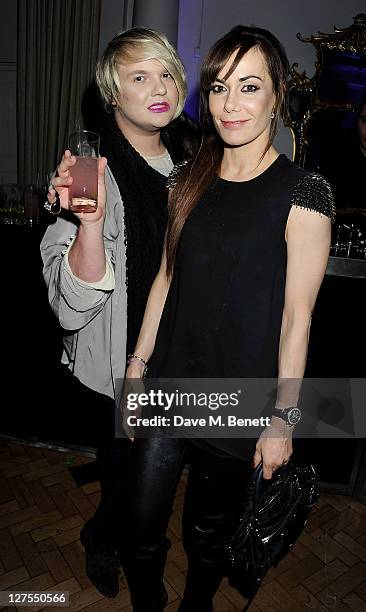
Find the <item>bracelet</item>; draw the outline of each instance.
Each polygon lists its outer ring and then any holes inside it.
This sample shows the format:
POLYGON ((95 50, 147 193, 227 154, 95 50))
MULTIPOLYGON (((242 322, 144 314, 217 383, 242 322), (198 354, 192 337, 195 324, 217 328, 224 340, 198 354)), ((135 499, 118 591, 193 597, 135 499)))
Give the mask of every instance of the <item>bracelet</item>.
POLYGON ((131 360, 136 361, 136 360, 141 362, 144 366, 147 366, 147 361, 141 357, 137 355, 133 354, 129 354, 131 355, 128 355, 128 363, 130 363, 133 361, 131 360))
POLYGON ((143 379, 145 377, 148 369, 147 361, 141 357, 137 355, 133 354, 129 355, 128 356, 127 363, 129 364, 137 361, 144 365, 143 375, 143 379))

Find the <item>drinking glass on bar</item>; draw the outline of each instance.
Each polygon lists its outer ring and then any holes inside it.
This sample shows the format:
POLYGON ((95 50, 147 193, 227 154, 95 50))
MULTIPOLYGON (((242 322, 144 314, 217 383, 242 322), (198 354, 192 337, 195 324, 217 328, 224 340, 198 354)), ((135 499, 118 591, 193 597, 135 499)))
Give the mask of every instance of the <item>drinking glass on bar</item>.
POLYGON ((25 222, 29 227, 33 227, 38 224, 39 218, 39 193, 38 193, 35 185, 29 184, 30 185, 25 185, 23 194, 24 208, 24 214, 25 222))
POLYGON ((69 209, 74 212, 78 213, 83 212, 88 213, 95 212, 97 208, 98 176, 98 163, 100 139, 97 133, 84 130, 80 130, 70 134, 68 147, 72 154, 76 156, 76 164, 70 168, 70 174, 74 180, 69 188, 69 209))

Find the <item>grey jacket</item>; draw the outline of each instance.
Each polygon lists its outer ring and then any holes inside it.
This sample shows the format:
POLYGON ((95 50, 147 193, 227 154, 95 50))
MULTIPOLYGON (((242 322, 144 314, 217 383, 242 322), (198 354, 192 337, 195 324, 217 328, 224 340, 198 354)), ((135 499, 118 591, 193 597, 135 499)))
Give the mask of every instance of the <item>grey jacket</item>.
POLYGON ((106 188, 107 196, 104 229, 104 238, 105 250, 114 270, 115 286, 113 290, 96 289, 78 281, 69 271, 65 264, 64 257, 67 247, 78 232, 76 224, 60 216, 53 225, 48 227, 41 244, 41 252, 43 263, 43 273, 48 289, 48 298, 53 311, 65 332, 63 340, 64 351, 62 360, 82 383, 95 391, 114 397, 115 381, 124 377, 125 369, 127 324, 126 253, 124 231, 123 203, 117 184, 109 168, 106 169, 106 188))

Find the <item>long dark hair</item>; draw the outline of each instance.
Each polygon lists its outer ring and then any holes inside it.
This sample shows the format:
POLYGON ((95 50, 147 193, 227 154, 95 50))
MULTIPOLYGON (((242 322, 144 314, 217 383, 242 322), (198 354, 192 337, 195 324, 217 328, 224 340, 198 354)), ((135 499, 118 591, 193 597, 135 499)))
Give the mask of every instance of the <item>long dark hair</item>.
POLYGON ((167 275, 171 276, 173 270, 178 242, 185 221, 202 196, 219 172, 224 150, 224 145, 214 126, 209 108, 209 95, 212 84, 233 53, 238 51, 229 70, 225 76, 225 80, 233 73, 243 56, 252 48, 257 47, 262 53, 265 58, 276 98, 273 117, 271 125, 269 139, 263 157, 272 144, 277 128, 278 120, 281 116, 286 123, 288 110, 287 95, 287 81, 290 67, 284 48, 275 36, 265 29, 238 25, 213 45, 204 61, 201 69, 200 84, 200 120, 202 131, 202 141, 197 154, 182 170, 178 177, 176 184, 169 197, 169 216, 166 245, 167 261, 167 275))

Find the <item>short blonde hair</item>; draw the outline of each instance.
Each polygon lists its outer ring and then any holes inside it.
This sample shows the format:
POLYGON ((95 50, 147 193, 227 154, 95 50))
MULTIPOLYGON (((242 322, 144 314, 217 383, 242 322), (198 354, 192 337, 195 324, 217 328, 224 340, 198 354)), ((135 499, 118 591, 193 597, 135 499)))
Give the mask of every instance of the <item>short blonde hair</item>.
POLYGON ((155 30, 141 27, 134 27, 116 35, 109 43, 96 67, 96 81, 106 108, 110 107, 118 98, 121 89, 121 85, 118 74, 116 64, 120 61, 133 62, 154 59, 162 63, 174 79, 179 94, 177 107, 174 118, 178 117, 183 109, 187 93, 186 77, 183 65, 176 51, 169 42, 165 35, 155 30))

